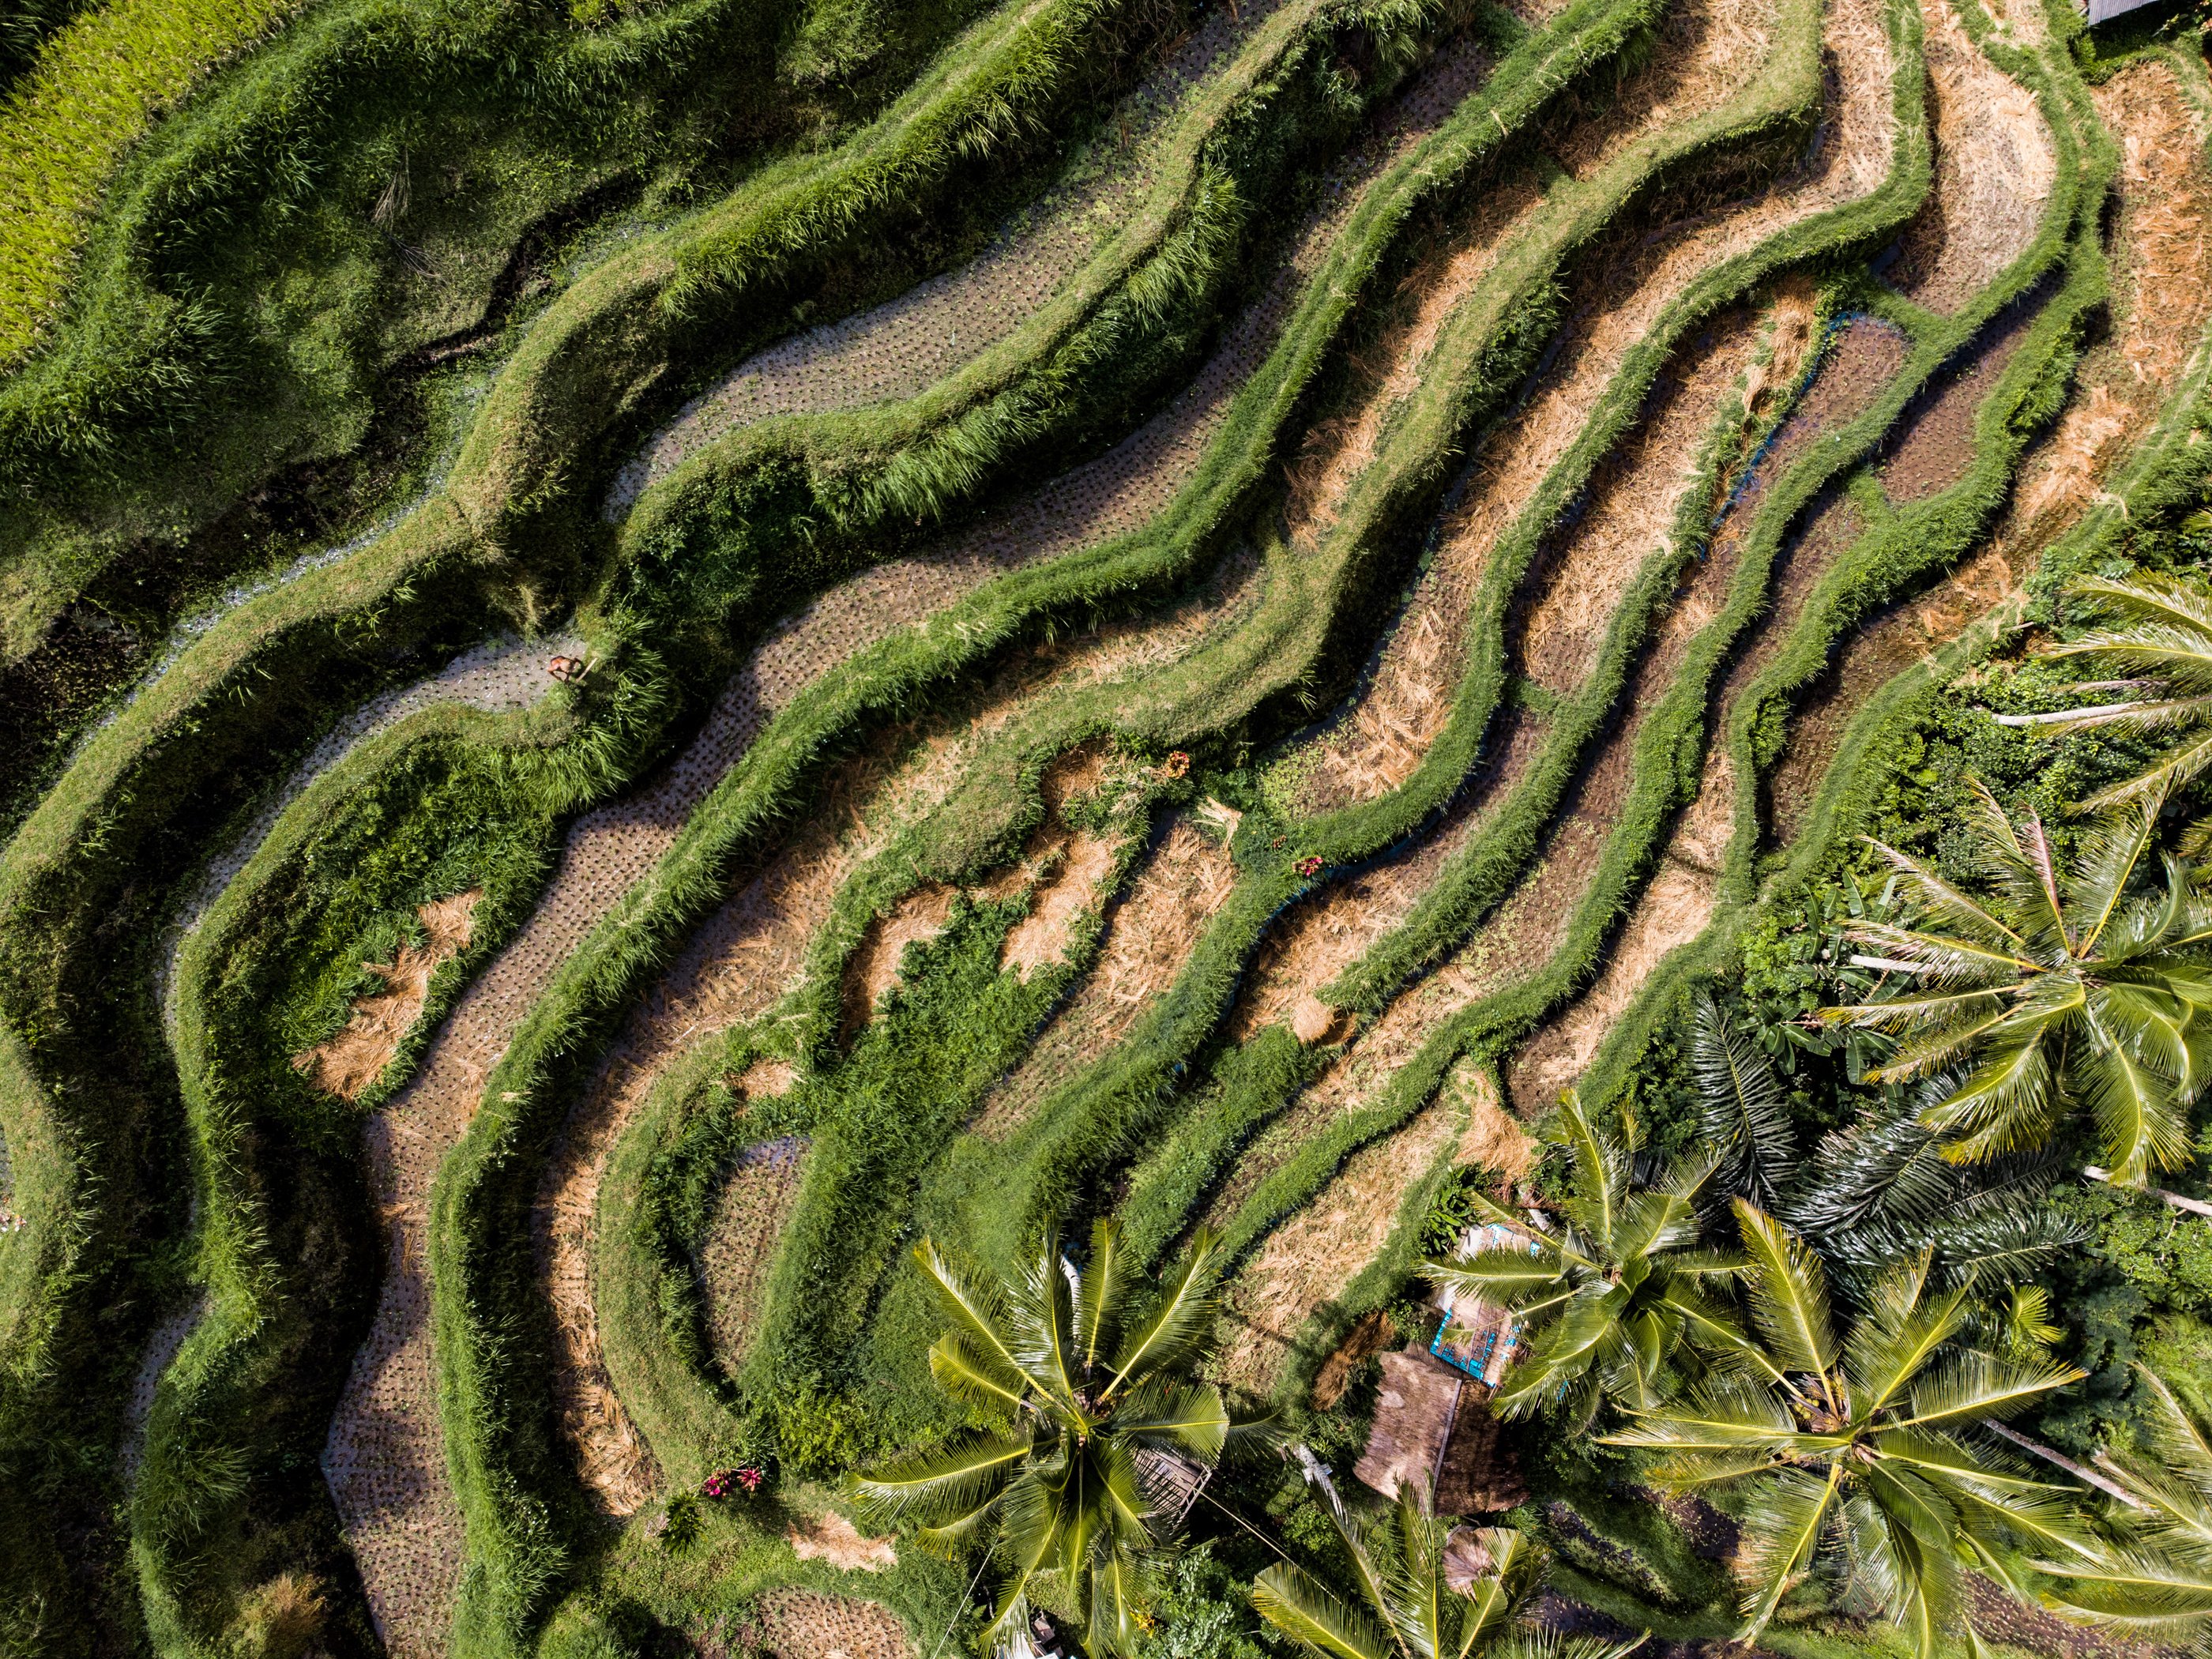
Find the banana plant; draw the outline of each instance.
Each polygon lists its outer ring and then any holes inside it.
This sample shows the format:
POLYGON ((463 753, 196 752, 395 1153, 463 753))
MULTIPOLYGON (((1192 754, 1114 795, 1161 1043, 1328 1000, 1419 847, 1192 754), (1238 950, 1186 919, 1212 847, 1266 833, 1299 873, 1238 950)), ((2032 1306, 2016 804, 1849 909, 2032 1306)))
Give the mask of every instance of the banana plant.
POLYGON ((2031 813, 2017 829, 1978 780, 1966 820, 1991 891, 1978 900, 1915 859, 1875 842, 1896 872, 1905 918, 1862 921, 1849 936, 1881 954, 1855 960, 1886 970, 1887 985, 1863 1003, 1820 1010, 1823 1021, 1896 1033, 1900 1044, 1875 1079, 1900 1082, 1959 1066, 1960 1080, 1922 1115, 1954 1161, 1975 1162, 2045 1144, 2070 1102, 2088 1105, 2114 1182, 2142 1187, 2154 1170, 2178 1167, 2194 1155, 2187 1109, 2212 1077, 2212 902, 2176 857, 2155 857, 2156 799, 2116 807, 2094 823, 2071 871, 2061 873, 2041 822, 2031 813), (2163 882, 2138 885, 2151 862, 2162 862, 2163 882))
POLYGON ((1524 1610, 1542 1583, 1547 1558, 1541 1546, 1513 1528, 1468 1529, 1455 1549, 1449 1529, 1429 1512, 1423 1495, 1408 1482, 1390 1514, 1362 1528, 1347 1515, 1333 1489, 1324 1488, 1331 1519, 1351 1568, 1353 1597, 1341 1595, 1301 1567, 1286 1563, 1267 1569, 1254 1583, 1250 1599, 1261 1617, 1308 1652, 1334 1659, 1618 1659, 1640 1645, 1640 1640, 1613 1644, 1585 1638, 1564 1640, 1530 1631, 1523 1621, 1524 1610), (1455 1586, 1454 1557, 1465 1569, 1463 1586, 1455 1586))
POLYGON ((1735 1206, 1751 1268, 1747 1280, 1753 1333, 1730 1364, 1685 1397, 1646 1412, 1602 1443, 1656 1454, 1645 1477, 1670 1492, 1743 1486, 1740 1642, 1756 1641, 1791 1588, 1821 1570, 1863 1592, 1908 1632, 1921 1659, 1932 1659, 1944 1635, 1962 1629, 1981 1651, 1967 1617, 1962 1574, 1975 1568, 2024 1596, 2008 1558, 2013 1541, 2070 1555, 2086 1537, 2074 1490, 2033 1479, 1982 1431, 2084 1376, 2040 1351, 1996 1352, 1975 1345, 1992 1288, 1971 1279, 1936 1291, 1928 1252, 1899 1261, 1875 1287, 1862 1316, 1839 1338, 1820 1257, 1774 1218, 1739 1199, 1735 1206))
POLYGON ((928 1355, 933 1375, 947 1395, 991 1419, 991 1426, 850 1479, 848 1492, 864 1516, 880 1526, 915 1524, 924 1544, 947 1553, 984 1545, 1002 1574, 987 1638, 1003 1649, 1025 1638, 1033 1591, 1051 1584, 1076 1612, 1093 1655, 1128 1656, 1135 1648, 1157 1562, 1180 1520, 1188 1477, 1211 1468, 1232 1438, 1263 1431, 1266 1419, 1237 1419, 1215 1386, 1188 1377, 1217 1321, 1222 1258, 1215 1236, 1201 1231, 1147 1312, 1130 1317, 1132 1278, 1117 1224, 1104 1220, 1093 1228, 1087 1260, 1079 1269, 1065 1256, 1057 1231, 1048 1231, 1018 1278, 1007 1283, 961 1271, 927 1240, 915 1253, 949 1322, 928 1355))
POLYGON ((1677 1160, 1645 1186, 1632 1181, 1637 1150, 1633 1131, 1617 1136, 1601 1129, 1571 1091, 1547 1126, 1550 1138, 1565 1147, 1572 1164, 1570 1194, 1559 1205, 1561 1225, 1548 1230, 1483 1194, 1469 1195, 1477 1212, 1522 1240, 1425 1261, 1422 1274, 1455 1294, 1499 1304, 1517 1316, 1524 1327, 1524 1352, 1500 1383, 1492 1407, 1510 1419, 1547 1410, 1586 1425, 1607 1401, 1634 1410, 1655 1407, 1710 1346, 1735 1349, 1745 1340, 1715 1291, 1741 1269, 1738 1259, 1698 1248, 1696 1201, 1715 1168, 1711 1159, 1677 1160))

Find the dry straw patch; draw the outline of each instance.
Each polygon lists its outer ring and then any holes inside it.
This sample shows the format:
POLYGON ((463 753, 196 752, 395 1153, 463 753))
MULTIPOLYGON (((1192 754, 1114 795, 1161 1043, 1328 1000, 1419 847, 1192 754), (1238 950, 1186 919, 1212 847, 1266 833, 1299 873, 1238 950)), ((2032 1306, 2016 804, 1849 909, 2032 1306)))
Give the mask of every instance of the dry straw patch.
POLYGON ((1924 46, 1933 96, 1936 179, 1927 204, 1907 232, 1894 278, 1903 293, 1944 315, 1954 312, 2028 247, 2057 175, 2052 137, 2031 93, 1999 70, 1975 48, 1954 11, 1942 0, 1923 0, 1924 46))
POLYGON ((1325 1411, 1334 1408, 1347 1389, 1352 1375, 1364 1361, 1388 1346, 1396 1336, 1396 1329, 1386 1310, 1376 1310, 1363 1316, 1340 1346, 1322 1364, 1316 1374, 1311 1397, 1316 1408, 1325 1411))
POLYGON ((1273 1232, 1248 1267, 1233 1280, 1225 1300, 1226 1340, 1211 1368, 1220 1382, 1263 1396, 1272 1391, 1298 1337, 1316 1312, 1345 1289, 1359 1270, 1379 1254, 1395 1229, 1402 1198, 1453 1142, 1462 1117, 1455 1107, 1440 1099, 1391 1136, 1356 1153, 1315 1200, 1273 1232))
POLYGON ((1139 867, 1125 896, 1109 908, 1100 957, 1014 1072, 990 1091, 975 1121, 975 1131, 988 1139, 1002 1139, 1019 1126, 1042 1097, 1127 1034, 1144 1011, 1174 982, 1207 921, 1235 886, 1235 868, 1225 850, 1183 817, 1177 817, 1139 867))
POLYGON ((767 1592, 760 1600, 760 1646, 770 1652, 806 1659, 914 1659, 915 1650, 902 1624, 889 1609, 873 1601, 830 1596, 806 1589, 787 1588, 767 1592))
POLYGON ((800 1559, 823 1559, 841 1570, 880 1572, 897 1565, 897 1556, 891 1539, 864 1537, 848 1517, 830 1510, 818 1516, 801 1516, 787 1533, 787 1540, 800 1559))
MULTIPOLYGON (((1405 1194, 1450 1147, 1455 1163, 1477 1163, 1516 1179, 1528 1169, 1531 1154, 1525 1137, 1503 1110, 1489 1074, 1463 1062, 1452 1071, 1436 1100, 1393 1134, 1355 1153, 1314 1201, 1277 1228, 1229 1287, 1224 1318, 1230 1333, 1215 1367, 1223 1382, 1264 1395, 1272 1391, 1296 1342, 1316 1315, 1380 1255, 1396 1230, 1405 1194)), ((1318 1395, 1325 1376, 1316 1376, 1318 1395)))
POLYGON ((2059 507, 2092 500, 2110 463, 2148 427, 2199 345, 2212 289, 2211 178, 2200 120, 2170 66, 2155 60, 2134 64, 2092 92, 2100 116, 2123 150, 2115 241, 2114 326, 2111 337, 2086 358, 2077 377, 2078 392, 2020 494, 2021 529, 2059 507))
POLYGON ((357 1000, 345 1027, 327 1041, 292 1058, 292 1067, 310 1076, 318 1087, 351 1102, 380 1078, 422 1012, 435 971, 466 947, 472 934, 472 911, 483 896, 480 887, 420 906, 416 913, 427 937, 422 946, 404 945, 391 963, 365 963, 363 968, 383 981, 385 990, 357 1000))
POLYGON ((1085 830, 1064 848, 1054 849, 1051 863, 1032 890, 1030 912, 1008 933, 1002 951, 1001 968, 1027 976, 1064 958, 1077 918, 1100 908, 1115 870, 1121 843, 1114 838, 1085 830))
POLYGON ((899 981, 905 953, 909 947, 936 939, 949 922, 957 890, 944 884, 929 884, 901 897, 888 914, 875 920, 869 926, 848 970, 845 1026, 848 1038, 867 1023, 883 1000, 899 981))
MULTIPOLYGON (((1540 752, 1548 730, 1546 721, 1517 707, 1501 714, 1501 729, 1491 741, 1492 758, 1435 830, 1305 900, 1268 932, 1258 951, 1229 1025, 1231 1039, 1244 1042, 1268 1025, 1292 1018, 1310 1004, 1322 1008, 1318 994, 1409 915, 1442 869, 1489 823, 1540 752)), ((1333 1021, 1326 1036, 1340 1036, 1333 1021)))
POLYGON ((1522 1110, 1534 1110, 1572 1085, 1589 1065, 1604 1036, 1627 1010, 1662 960, 1702 933, 1712 913, 1716 884, 1713 875, 1671 858, 1666 860, 1638 902, 1595 983, 1518 1054, 1510 1068, 1508 1085, 1522 1110))
POLYGON ((1633 76, 1609 104, 1603 121, 1577 121, 1560 134, 1551 149, 1555 159, 1578 179, 1588 179, 1635 146, 1689 118, 1719 107, 1748 82, 1771 51, 1778 9, 1774 0, 1751 0, 1741 4, 1695 0, 1690 4, 1669 7, 1659 27, 1659 46, 1651 62, 1633 76))

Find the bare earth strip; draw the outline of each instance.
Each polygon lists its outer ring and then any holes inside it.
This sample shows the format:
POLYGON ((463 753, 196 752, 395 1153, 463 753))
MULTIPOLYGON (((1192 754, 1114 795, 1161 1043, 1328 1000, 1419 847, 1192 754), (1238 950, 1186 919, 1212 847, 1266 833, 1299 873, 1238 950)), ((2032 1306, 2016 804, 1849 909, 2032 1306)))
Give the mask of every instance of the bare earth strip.
POLYGON ((1011 333, 1037 312, 1137 212, 1152 186, 1184 104, 1231 69, 1237 52, 1279 8, 1279 0, 1261 0, 1236 12, 1218 8, 1116 110, 1073 168, 1074 180, 1021 213, 991 246, 964 267, 939 276, 871 310, 805 332, 755 354, 685 407, 619 474, 609 499, 607 517, 618 518, 648 485, 668 474, 696 451, 728 432, 774 416, 828 412, 915 396, 1011 333))
MULTIPOLYGON (((1521 653, 1532 678, 1565 695, 1578 692, 1592 669, 1611 615, 1645 560, 1663 545, 1695 470, 1691 464, 1724 401, 1751 371, 1759 339, 1753 317, 1738 311, 1708 330, 1660 381, 1643 416, 1594 480, 1588 507, 1571 532, 1558 537, 1539 563, 1538 593, 1521 653)), ((1376 941, 1406 920, 1441 869, 1492 816, 1486 810, 1507 799, 1543 745, 1544 724, 1515 710, 1492 764, 1437 829, 1297 908, 1263 945, 1232 1024, 1232 1035, 1246 1038, 1267 1024, 1290 1018, 1376 941)), ((1328 1029, 1309 1012, 1309 1024, 1328 1029)))
MULTIPOLYGON (((1639 718, 1673 678, 1694 635, 1718 611, 1734 564, 1717 556, 1696 565, 1657 629, 1623 705, 1632 711, 1607 739, 1579 781, 1535 868, 1499 908, 1444 965, 1394 1002, 1247 1151, 1209 1207, 1207 1224, 1225 1225, 1264 1180, 1334 1120, 1370 1104, 1446 1018, 1525 976, 1559 948, 1627 799, 1639 718)), ((1387 1210, 1383 1221, 1364 1230, 1364 1253, 1348 1248, 1337 1257, 1327 1284, 1308 1269, 1311 1253, 1301 1245, 1312 1207, 1278 1229, 1233 1282, 1227 1303, 1233 1331, 1220 1363, 1224 1375, 1260 1393, 1270 1390, 1297 1334, 1334 1288, 1342 1288, 1387 1241, 1396 1204, 1368 1192, 1364 1206, 1387 1210)), ((1434 1159, 1455 1119, 1440 1103, 1353 1158, 1322 1202, 1338 1203, 1371 1187, 1377 1170, 1413 1178, 1434 1159)))
MULTIPOLYGON (((1522 1046, 1507 1071, 1508 1097, 1516 1111, 1531 1116, 1542 1111, 1580 1074, 1602 1036, 1651 968, 1687 927, 1692 935, 1710 912, 1729 820, 1724 809, 1725 750, 1713 744, 1698 797, 1685 812, 1647 894, 1633 911, 1595 984, 1522 1046)), ((1905 341, 1887 325, 1862 319, 1843 330, 1823 371, 1765 457, 1749 487, 1740 494, 1714 543, 1708 564, 1729 563, 1748 534, 1767 489, 1820 438, 1871 408, 1906 359, 1905 341)), ((1848 504, 1833 499, 1820 508, 1784 550, 1771 605, 1726 678, 1716 706, 1726 710, 1778 650, 1820 578, 1853 539, 1855 520, 1848 504)), ((1653 696, 1666 681, 1652 682, 1653 696)))
MULTIPOLYGON (((1741 542, 1741 532, 1717 537, 1706 558, 1693 566, 1656 629, 1621 702, 1626 712, 1580 775, 1534 872, 1443 967, 1395 1002, 1249 1149, 1211 1207, 1209 1222, 1223 1224, 1265 1178, 1334 1118, 1370 1103, 1446 1019, 1524 979, 1559 949, 1632 796, 1634 755, 1644 718, 1680 673, 1692 640, 1723 607, 1741 542)), ((1389 1226, 1376 1233, 1364 1255, 1347 1249, 1335 1260, 1327 1285, 1304 1267, 1310 1254, 1297 1246, 1299 1219, 1279 1228, 1233 1284, 1228 1303, 1236 1329, 1221 1362, 1226 1375, 1261 1393, 1272 1389, 1303 1325, 1388 1242, 1389 1226)), ((1434 1103, 1405 1127, 1354 1157, 1333 1191, 1362 1191, 1374 1183, 1354 1170, 1420 1172, 1440 1152, 1447 1127, 1435 1121, 1434 1103)), ((1828 426, 1850 417, 1859 398, 1870 401, 1881 381, 1846 374, 1826 402, 1812 397, 1771 448, 1747 497, 1828 426)), ((1522 1115, 1533 1116, 1547 1101, 1543 1079, 1516 1074, 1511 1096, 1522 1115)), ((1883 368, 1893 373, 1903 355, 1888 331, 1863 324, 1856 332, 1887 343, 1883 368)), ((1367 1207, 1395 1207, 1369 1194, 1367 1207)))

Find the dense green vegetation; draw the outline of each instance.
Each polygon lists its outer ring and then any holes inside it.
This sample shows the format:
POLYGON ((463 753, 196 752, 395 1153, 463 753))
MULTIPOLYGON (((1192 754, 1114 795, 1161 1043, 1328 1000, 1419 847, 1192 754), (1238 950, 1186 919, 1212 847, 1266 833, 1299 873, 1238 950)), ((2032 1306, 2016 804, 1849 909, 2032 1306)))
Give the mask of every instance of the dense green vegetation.
POLYGON ((2212 501, 2200 444, 2212 338, 2212 88, 2196 36, 2156 13, 2091 35, 2066 6, 1956 0, 1066 1, 208 8, 121 0, 0 15, 0 1653, 248 1658, 988 1652, 1022 1626, 1134 1659, 1423 1651, 1621 1654, 1639 1633, 1821 1658, 2057 1642, 2026 1603, 2118 1632, 2195 1638, 2205 1620, 2195 1477, 2212 1389, 2203 1031, 2212 989, 2203 750, 2212 501), (1441 1287, 1522 1331, 1497 1389, 1444 1376, 1463 1437, 1394 1495, 1441 1287))

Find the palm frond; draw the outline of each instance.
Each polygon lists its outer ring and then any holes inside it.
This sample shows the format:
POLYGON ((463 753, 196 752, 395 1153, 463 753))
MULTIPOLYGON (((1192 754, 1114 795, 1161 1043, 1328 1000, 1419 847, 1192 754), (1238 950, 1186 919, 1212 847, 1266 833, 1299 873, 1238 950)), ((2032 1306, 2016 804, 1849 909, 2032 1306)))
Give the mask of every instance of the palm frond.
POLYGON ((2193 1155, 2194 1148, 2186 1118, 2166 1081, 2146 1066, 2100 1021, 2092 1020, 2093 1049, 2075 1068, 2081 1092, 2098 1126, 2105 1158, 2115 1185, 2143 1186, 2155 1170, 2179 1167, 2193 1155))
POLYGON ((1781 1176, 1794 1157, 1794 1139, 1784 1094, 1771 1065, 1762 1052, 1739 1031, 1711 994, 1700 991, 1695 1006, 1690 1055, 1700 1104, 1699 1127, 1705 1143, 1720 1154, 1719 1177, 1729 1188, 1771 1209, 1777 1199, 1781 1176))
POLYGON ((2058 658, 2092 655, 2106 648, 2105 639, 2133 640, 2135 629, 2148 626, 2173 629, 2202 636, 2207 647, 2212 648, 2212 598, 2200 586, 2162 573, 2139 570, 2124 578, 2080 575, 2067 584, 2068 596, 2086 601, 2096 614, 2111 617, 2131 631, 2114 636, 2093 634, 2074 641, 2045 644, 2038 648, 2036 655, 2058 658))
POLYGON ((985 1503, 1008 1480, 1030 1454, 1028 1438, 985 1434, 958 1439, 936 1449, 896 1461, 878 1472, 856 1474, 848 1480, 847 1492, 870 1522, 891 1526, 908 1519, 935 1521, 939 1525, 985 1503))
POLYGON ((1128 1288, 1125 1281, 1121 1224, 1112 1218, 1101 1218, 1093 1225, 1089 1259, 1081 1274, 1075 1312, 1076 1343, 1079 1363, 1085 1373, 1098 1364, 1115 1339, 1121 1305, 1128 1288))
POLYGON ((975 1283, 954 1267, 932 1241, 926 1238, 915 1250, 915 1260, 934 1287, 942 1309, 956 1328, 969 1339, 974 1350, 999 1381, 1012 1387, 1028 1375, 1014 1354, 1007 1331, 1006 1297, 995 1282, 975 1283))
POLYGON ((1751 1300, 1753 1319, 1780 1365, 1785 1370, 1825 1375, 1835 1358, 1836 1347, 1825 1273, 1818 1258, 1799 1237, 1766 1213, 1739 1198, 1734 1205, 1752 1268, 1751 1300))
POLYGON ((1267 1569, 1255 1580, 1251 1592, 1252 1606, 1263 1620, 1307 1650, 1333 1659, 1395 1659, 1394 1645, 1380 1624, 1363 1609, 1346 1603, 1304 1570, 1285 1562, 1267 1569))
POLYGON ((1104 1391, 1110 1395, 1146 1376, 1182 1362, 1209 1335, 1218 1308, 1219 1239, 1211 1230, 1200 1229, 1194 1236, 1184 1260, 1148 1316, 1127 1334, 1113 1362, 1114 1373, 1104 1391))
POLYGON ((2089 956, 2120 906, 2142 858, 2153 847, 2158 817, 2158 803, 2153 801, 2101 812, 2081 839, 2068 895, 2067 909, 2078 956, 2089 956))
POLYGON ((1218 1457, 1226 1442, 1233 1420, 1218 1388, 1212 1384, 1173 1379, 1154 1373, 1135 1384, 1112 1420, 1111 1433, 1137 1443, 1182 1450, 1208 1463, 1218 1457))
POLYGON ((2004 1358, 1974 1349, 1951 1355, 1911 1390, 1909 1414, 1899 1421, 1899 1427, 1974 1423, 2010 1417, 2050 1393, 2083 1379, 2086 1373, 2073 1366, 2050 1360, 2004 1358))
POLYGON ((1066 1410, 1080 1413, 1077 1405, 1079 1367, 1074 1352, 1074 1289, 1056 1228, 1048 1230, 1006 1301, 1006 1327, 1012 1352, 1025 1374, 1066 1410))
POLYGON ((2136 776, 2098 792, 2076 804, 2076 811, 2091 812, 2139 804, 2148 805, 2172 799, 2212 764, 2212 733, 2172 745, 2136 776))
POLYGON ((1589 1230, 1603 1249, 1610 1249, 1615 1212, 1628 1183, 1626 1150, 1597 1129, 1576 1091, 1565 1091, 1549 1128, 1550 1134, 1568 1148, 1575 1167, 1575 1190, 1594 1218, 1589 1230))
POLYGON ((1736 1639, 1754 1642, 1771 1620, 1783 1596, 1812 1563, 1841 1486, 1842 1465, 1832 1464, 1824 1477, 1795 1467, 1781 1468, 1761 1485, 1743 1514, 1739 1561, 1745 1588, 1741 1607, 1745 1621, 1736 1639))
POLYGON ((1005 1368, 990 1361, 963 1331, 947 1331, 929 1350, 928 1360, 933 1377, 947 1394, 965 1403, 988 1410, 1018 1411, 1028 1392, 1026 1380, 1006 1376, 1005 1368))

